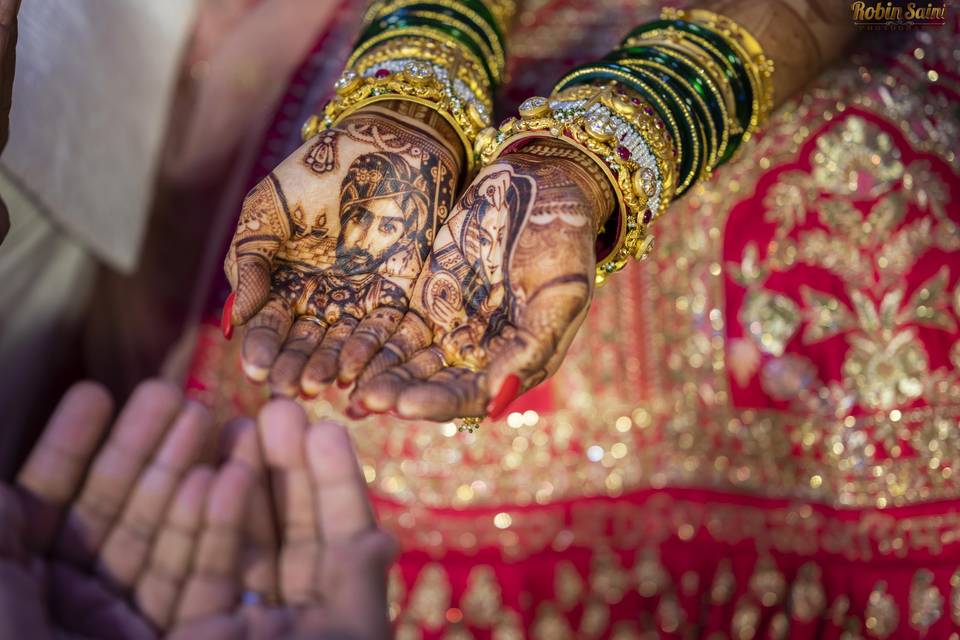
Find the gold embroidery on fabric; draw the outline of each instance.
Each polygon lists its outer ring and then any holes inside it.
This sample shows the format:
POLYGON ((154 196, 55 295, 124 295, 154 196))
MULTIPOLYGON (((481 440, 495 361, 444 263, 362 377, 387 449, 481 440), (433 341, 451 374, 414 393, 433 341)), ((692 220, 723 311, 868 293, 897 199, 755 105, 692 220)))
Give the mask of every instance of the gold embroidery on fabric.
POLYGON ((460 623, 448 627, 443 636, 443 640, 473 640, 474 636, 460 623))
MULTIPOLYGON (((615 624, 611 636, 611 640, 646 640, 650 633, 642 634, 635 623, 631 621, 621 621, 615 624)), ((654 638, 658 637, 654 634, 654 638)))
POLYGON ((519 613, 511 609, 505 609, 501 618, 495 625, 491 636, 491 640, 521 640, 525 637, 523 627, 522 620, 519 613))
POLYGON ((677 633, 685 620, 685 613, 674 593, 665 593, 659 600, 656 611, 656 618, 659 629, 667 633, 677 633))
POLYGON ((532 631, 532 637, 536 640, 573 640, 573 633, 565 616, 556 611, 552 603, 544 602, 538 608, 532 631))
POLYGON ((388 573, 387 595, 389 605, 388 610, 391 621, 395 621, 401 610, 406 594, 406 588, 399 566, 395 564, 388 573))
POLYGON ((502 605, 502 598, 500 586, 493 568, 488 565, 477 565, 471 569, 467 581, 467 588, 461 601, 461 605, 466 623, 486 628, 494 624, 496 620, 502 605))
POLYGON ((933 573, 927 569, 920 569, 914 574, 909 595, 910 621, 910 626, 923 634, 942 616, 944 600, 943 596, 935 584, 933 573))
POLYGON ((789 620, 784 612, 778 612, 771 620, 768 632, 768 638, 771 640, 783 640, 789 637, 789 620))
POLYGON ((729 560, 724 558, 718 564, 711 588, 710 593, 710 603, 716 606, 721 606, 729 602, 733 594, 735 587, 735 578, 733 574, 729 560))
POLYGON ((739 600, 736 606, 731 623, 731 632, 733 640, 752 640, 756 635, 760 620, 760 608, 750 596, 744 595, 739 600))
POLYGON ((794 618, 803 623, 809 623, 820 617, 825 608, 826 598, 821 579, 821 571, 819 566, 812 562, 808 562, 800 567, 797 577, 791 587, 789 599, 789 609, 794 618))
POLYGON ((609 604, 615 604, 622 600, 627 588, 628 580, 628 575, 622 565, 618 556, 607 548, 603 548, 594 553, 591 564, 590 583, 590 588, 592 592, 599 595, 609 604))
POLYGON ((607 627, 610 619, 610 607, 602 600, 598 598, 590 598, 585 604, 577 636, 578 638, 591 639, 600 637, 607 627))
POLYGON ((750 580, 749 585, 751 592, 760 602, 765 607, 772 607, 782 601, 786 587, 786 580, 784 576, 777 568, 772 558, 768 556, 760 556, 750 580))
POLYGON ((952 574, 950 582, 951 586, 950 601, 950 611, 952 620, 955 624, 960 625, 960 567, 952 574))
POLYGON ((573 564, 569 560, 564 560, 556 564, 554 580, 554 592, 557 602, 564 611, 568 611, 580 603, 584 588, 583 580, 579 572, 573 564))
POLYGON ((670 586, 670 576, 660 562, 657 551, 649 548, 644 548, 639 552, 634 572, 634 576, 637 582, 637 591, 643 597, 653 597, 666 591, 670 586))
POLYGON ((887 586, 885 581, 880 580, 875 585, 869 596, 865 616, 865 626, 869 635, 883 640, 891 635, 899 625, 899 611, 893 596, 886 592, 887 586))
POLYGON ((843 629, 845 622, 850 606, 850 601, 848 596, 844 595, 840 595, 832 603, 828 617, 834 626, 843 629))
POLYGON ((431 563, 424 566, 412 587, 408 607, 405 614, 412 621, 430 630, 440 629, 444 624, 445 614, 450 605, 451 587, 446 572, 440 564, 431 563))
POLYGON ((423 634, 419 626, 415 623, 403 620, 397 625, 395 634, 396 640, 422 640, 423 634))

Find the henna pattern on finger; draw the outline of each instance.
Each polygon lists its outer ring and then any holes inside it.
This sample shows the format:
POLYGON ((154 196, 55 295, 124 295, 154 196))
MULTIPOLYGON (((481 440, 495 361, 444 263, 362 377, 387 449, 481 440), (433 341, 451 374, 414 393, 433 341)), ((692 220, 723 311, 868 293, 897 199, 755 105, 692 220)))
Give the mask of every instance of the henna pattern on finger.
POLYGON ((290 218, 278 179, 274 173, 270 174, 251 190, 245 198, 237 228, 235 242, 237 260, 247 256, 254 256, 269 261, 273 254, 275 245, 290 236, 290 218))

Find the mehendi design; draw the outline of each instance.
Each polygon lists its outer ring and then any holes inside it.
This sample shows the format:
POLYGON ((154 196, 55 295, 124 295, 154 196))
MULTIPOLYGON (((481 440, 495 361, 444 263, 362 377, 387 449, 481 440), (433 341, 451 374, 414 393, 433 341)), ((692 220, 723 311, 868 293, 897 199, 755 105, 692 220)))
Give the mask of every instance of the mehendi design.
POLYGON ((483 170, 466 191, 438 234, 429 260, 414 289, 408 320, 370 362, 370 372, 365 374, 353 399, 364 407, 382 411, 399 401, 401 415, 445 420, 460 415, 482 415, 488 394, 484 387, 490 369, 497 364, 515 362, 526 386, 534 385, 555 370, 584 315, 593 290, 594 232, 612 206, 612 192, 604 177, 591 170, 592 161, 578 152, 571 154, 563 143, 552 149, 549 143, 535 143, 532 150, 511 154, 483 170), (429 343, 413 345, 421 334, 415 327, 425 323, 429 343))
POLYGON ((304 160, 305 164, 316 173, 321 174, 338 169, 338 142, 339 132, 335 130, 326 130, 316 136, 314 144, 309 150, 304 160))
MULTIPOLYGON (((316 350, 303 370, 304 384, 310 379, 318 384, 336 373, 339 350, 364 318, 371 317, 360 335, 388 335, 399 321, 432 244, 438 223, 445 218, 453 203, 459 170, 457 156, 441 136, 432 135, 423 120, 379 110, 348 117, 341 125, 314 137, 258 184, 246 198, 225 268, 236 288, 235 315, 252 318, 244 345, 244 369, 253 378, 265 379, 282 349, 292 322, 304 316, 323 329, 315 336, 316 350)), ((270 380, 277 392, 292 393, 301 380, 270 380)), ((285 358, 285 378, 301 373, 291 366, 304 358, 285 358)))

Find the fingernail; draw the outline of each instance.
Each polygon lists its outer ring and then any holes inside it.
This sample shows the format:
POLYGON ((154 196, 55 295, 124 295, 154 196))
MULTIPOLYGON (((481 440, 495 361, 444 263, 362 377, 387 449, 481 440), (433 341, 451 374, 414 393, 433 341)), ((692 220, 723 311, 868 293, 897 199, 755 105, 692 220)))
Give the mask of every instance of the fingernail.
POLYGON ((220 324, 225 339, 230 340, 233 334, 233 328, 232 317, 236 294, 235 292, 231 292, 226 299, 224 306, 220 324))
POLYGON ((352 381, 344 381, 338 378, 336 382, 336 386, 340 389, 345 389, 349 388, 352 384, 352 381))
POLYGON ((311 394, 301 389, 299 393, 299 397, 303 400, 309 401, 314 399, 320 394, 311 394))
POLYGON ((510 374, 504 379, 498 392, 487 405, 486 412, 489 417, 494 420, 500 419, 510 403, 516 398, 520 388, 520 380, 518 376, 514 374, 510 374))

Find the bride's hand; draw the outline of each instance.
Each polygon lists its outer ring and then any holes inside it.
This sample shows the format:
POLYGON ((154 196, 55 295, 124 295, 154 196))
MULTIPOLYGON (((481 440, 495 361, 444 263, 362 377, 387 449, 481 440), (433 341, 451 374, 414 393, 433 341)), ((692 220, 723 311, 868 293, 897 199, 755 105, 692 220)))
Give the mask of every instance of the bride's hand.
POLYGON ((406 311, 410 294, 439 226, 453 205, 463 150, 449 126, 430 109, 410 102, 392 102, 367 107, 311 139, 280 164, 247 195, 224 267, 233 291, 224 308, 223 328, 228 337, 234 325, 247 325, 242 352, 244 372, 255 381, 268 380, 273 393, 314 395, 341 372, 340 353, 348 339, 383 341, 393 332, 406 311))
POLYGON ((350 402, 353 415, 392 411, 401 417, 441 420, 486 414, 496 418, 517 395, 555 373, 587 311, 595 285, 595 240, 598 227, 612 209, 612 190, 600 170, 590 159, 563 142, 543 140, 510 154, 484 169, 467 189, 449 218, 439 231, 428 263, 414 287, 408 314, 387 342, 353 342, 341 353, 345 371, 361 373, 350 402))

